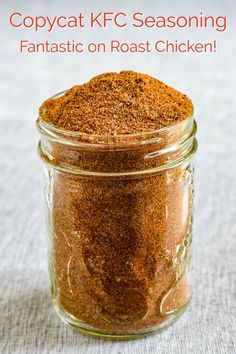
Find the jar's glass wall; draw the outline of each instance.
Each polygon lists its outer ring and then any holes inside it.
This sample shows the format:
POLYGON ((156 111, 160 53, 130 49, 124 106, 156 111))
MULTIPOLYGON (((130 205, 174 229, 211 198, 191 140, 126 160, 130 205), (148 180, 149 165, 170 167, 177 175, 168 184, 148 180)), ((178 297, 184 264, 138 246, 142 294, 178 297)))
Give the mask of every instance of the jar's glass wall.
POLYGON ((65 131, 49 125, 39 119, 38 124, 41 136, 39 151, 46 165, 46 193, 49 242, 49 261, 52 289, 52 298, 57 311, 64 321, 87 333, 113 338, 131 338, 149 334, 160 330, 174 322, 185 309, 191 297, 191 252, 193 201, 193 167, 191 159, 196 150, 196 125, 192 116, 188 120, 169 128, 147 133, 119 136, 93 136, 65 131))
POLYGON ((193 180, 193 168, 190 162, 186 162, 175 168, 150 175, 137 175, 132 178, 110 178, 88 177, 62 171, 47 166, 46 176, 47 182, 46 195, 49 233, 50 237, 49 258, 52 287, 52 296, 56 309, 65 321, 86 330, 109 335, 135 335, 152 332, 172 323, 188 304, 191 295, 190 282, 190 249, 192 234, 193 180))

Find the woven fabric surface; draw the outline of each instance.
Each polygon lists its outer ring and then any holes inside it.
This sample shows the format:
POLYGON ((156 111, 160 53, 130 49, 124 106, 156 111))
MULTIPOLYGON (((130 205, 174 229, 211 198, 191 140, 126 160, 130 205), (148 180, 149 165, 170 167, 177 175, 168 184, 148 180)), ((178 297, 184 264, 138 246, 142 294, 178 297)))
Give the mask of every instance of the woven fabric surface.
MULTIPOLYGON (((1 11, 0 35, 1 39, 0 88, 0 137, 1 164, 0 177, 0 226, 1 232, 0 255, 0 352, 14 354, 58 353, 103 354, 142 354, 146 353, 169 354, 219 354, 236 353, 236 165, 236 86, 235 81, 236 73, 235 58, 236 54, 235 25, 236 8, 234 2, 178 1, 178 9, 173 10, 171 1, 137 1, 127 10, 127 2, 104 1, 102 5, 91 1, 69 1, 64 4, 49 0, 33 2, 4 2, 0 5, 1 11), (176 324, 160 334, 133 341, 119 342, 104 341, 79 334, 61 322, 53 310, 49 295, 49 283, 47 265, 47 238, 44 217, 44 198, 42 165, 36 151, 39 137, 34 124, 37 114, 37 108, 44 99, 77 83, 82 82, 101 72, 118 71, 126 68, 144 72, 157 77, 189 95, 193 100, 195 107, 195 117, 199 126, 198 134, 199 148, 195 159, 196 173, 196 192, 193 252, 194 266, 193 295, 191 306, 176 324), (173 38, 185 39, 189 37, 200 40, 216 38, 220 46, 216 54, 110 55, 81 55, 18 54, 18 43, 21 38, 37 41, 46 40, 47 36, 52 40, 64 40, 71 36, 86 40, 91 33, 85 30, 76 35, 66 31, 47 33, 11 29, 8 22, 9 14, 16 11, 31 15, 42 14, 46 15, 75 14, 81 11, 104 10, 110 8, 116 11, 124 9, 130 12, 142 10, 151 15, 178 13, 194 14, 204 10, 205 13, 228 15, 230 26, 225 33, 210 31, 167 33, 173 38)), ((92 33, 98 39, 118 36, 124 40, 134 41, 167 36, 164 32, 142 31, 137 33, 128 29, 121 34, 116 31, 92 33)))

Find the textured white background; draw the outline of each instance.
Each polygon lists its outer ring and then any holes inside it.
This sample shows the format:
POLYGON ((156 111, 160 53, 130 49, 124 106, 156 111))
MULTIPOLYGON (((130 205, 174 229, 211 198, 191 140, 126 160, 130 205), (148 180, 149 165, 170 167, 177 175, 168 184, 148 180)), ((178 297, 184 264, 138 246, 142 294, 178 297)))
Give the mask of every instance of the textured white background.
POLYGON ((0 89, 1 98, 0 147, 1 154, 0 181, 0 225, 1 231, 0 254, 0 353, 43 353, 118 354, 169 353, 179 354, 192 353, 227 354, 236 353, 236 121, 236 80, 236 43, 235 38, 236 8, 233 1, 138 1, 133 2, 123 1, 63 1, 0 1, 0 44, 1 50, 0 73, 1 82, 0 89), (106 71, 115 71, 123 69, 132 69, 153 75, 186 93, 193 99, 199 128, 198 136, 199 148, 196 158, 196 203, 194 245, 194 296, 190 308, 178 323, 161 334, 144 339, 128 342, 112 342, 95 339, 78 334, 62 323, 53 311, 48 294, 48 283, 46 246, 47 246, 43 207, 43 176, 41 163, 36 153, 38 136, 34 124, 39 104, 49 96, 80 82, 85 81, 95 74, 106 71), (9 13, 21 10, 24 14, 69 15, 98 10, 144 11, 148 15, 175 14, 198 14, 202 10, 205 14, 228 15, 230 28, 224 34, 209 30, 165 32, 158 30, 135 31, 127 29, 122 31, 54 31, 50 34, 41 31, 37 36, 31 31, 16 30, 10 29, 8 22, 9 13), (19 38, 39 40, 95 39, 117 38, 129 41, 136 40, 168 38, 219 39, 219 52, 213 55, 199 54, 174 55, 170 54, 108 55, 20 55, 17 51, 19 38))

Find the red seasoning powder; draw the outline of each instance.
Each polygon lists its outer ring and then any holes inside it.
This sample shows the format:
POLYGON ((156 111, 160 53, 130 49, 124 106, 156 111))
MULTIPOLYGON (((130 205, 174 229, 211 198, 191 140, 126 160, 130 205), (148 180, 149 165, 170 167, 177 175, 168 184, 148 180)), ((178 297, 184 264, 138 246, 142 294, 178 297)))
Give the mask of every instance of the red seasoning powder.
POLYGON ((188 97, 184 95, 160 81, 147 75, 129 71, 124 71, 120 73, 107 73, 95 77, 89 82, 82 85, 75 86, 69 90, 62 96, 56 99, 50 99, 43 103, 40 109, 41 118, 48 122, 56 125, 61 128, 68 130, 76 131, 88 134, 104 135, 127 134, 150 131, 174 125, 191 116, 193 109, 192 102, 188 97))
POLYGON ((73 142, 72 146, 52 139, 48 145, 41 139, 42 149, 41 154, 48 164, 48 210, 51 239, 50 265, 53 289, 52 294, 57 309, 66 321, 88 332, 112 335, 131 335, 152 332, 167 324, 184 309, 190 298, 190 292, 188 276, 190 253, 193 189, 192 184, 192 168, 189 161, 171 168, 157 169, 174 161, 185 153, 181 149, 158 155, 156 152, 181 140, 185 130, 183 123, 189 123, 193 112, 192 102, 184 95, 158 80, 147 75, 129 71, 118 73, 108 73, 97 76, 87 83, 75 86, 62 95, 45 101, 40 108, 40 121, 46 123, 47 128, 57 128, 55 134, 59 134, 61 141, 73 142), (155 137, 159 128, 158 139, 147 140, 155 137), (149 173, 152 168, 158 172, 149 173))

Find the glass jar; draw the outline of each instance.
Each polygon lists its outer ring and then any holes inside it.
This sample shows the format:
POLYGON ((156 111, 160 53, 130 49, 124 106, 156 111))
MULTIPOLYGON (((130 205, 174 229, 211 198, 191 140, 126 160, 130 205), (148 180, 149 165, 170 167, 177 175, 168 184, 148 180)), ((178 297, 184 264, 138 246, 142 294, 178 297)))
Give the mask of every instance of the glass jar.
POLYGON ((172 324, 186 308, 191 298, 190 280, 191 264, 190 248, 192 235, 193 189, 193 168, 191 159, 197 148, 196 135, 196 124, 192 116, 173 126, 154 131, 135 134, 99 136, 64 130, 45 122, 39 117, 37 123, 41 136, 38 150, 46 165, 46 197, 49 243, 49 264, 51 280, 51 294, 56 311, 65 322, 85 333, 115 339, 126 339, 139 337, 154 333, 172 324))

